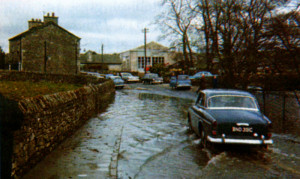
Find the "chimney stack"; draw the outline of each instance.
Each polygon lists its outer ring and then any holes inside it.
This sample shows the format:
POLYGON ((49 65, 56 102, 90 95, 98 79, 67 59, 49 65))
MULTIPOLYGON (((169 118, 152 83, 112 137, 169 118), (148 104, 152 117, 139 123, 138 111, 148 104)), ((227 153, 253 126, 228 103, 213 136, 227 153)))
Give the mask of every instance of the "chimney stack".
POLYGON ((39 26, 43 24, 41 21, 41 19, 36 19, 32 18, 32 19, 28 21, 28 27, 29 29, 33 27, 39 26))
POLYGON ((55 22, 53 23, 58 24, 58 17, 56 17, 54 12, 52 12, 52 16, 50 16, 50 13, 47 13, 47 16, 44 16, 44 22, 45 24, 49 22, 55 22))
POLYGON ((52 12, 52 16, 50 16, 50 12, 49 14, 48 12, 46 16, 44 16, 44 22, 41 21, 43 20, 39 19, 36 19, 32 18, 32 19, 28 21, 28 26, 29 30, 30 28, 42 25, 44 23, 45 24, 49 22, 55 22, 53 23, 58 24, 58 17, 56 17, 54 12, 52 12))

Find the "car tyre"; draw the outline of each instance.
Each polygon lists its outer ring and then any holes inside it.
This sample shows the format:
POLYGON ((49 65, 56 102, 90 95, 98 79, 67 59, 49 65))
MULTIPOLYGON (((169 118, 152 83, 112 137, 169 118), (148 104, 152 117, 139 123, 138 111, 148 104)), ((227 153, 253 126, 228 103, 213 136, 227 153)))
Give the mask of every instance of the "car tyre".
POLYGON ((268 145, 264 144, 265 145, 261 145, 259 146, 262 151, 267 151, 268 149, 268 145))
POLYGON ((200 135, 201 140, 200 145, 202 148, 207 148, 207 143, 206 134, 202 126, 200 124, 199 128, 201 129, 200 133, 201 137, 200 135))
POLYGON ((192 128, 190 116, 188 114, 187 124, 188 122, 188 132, 191 133, 193 132, 193 129, 192 128))

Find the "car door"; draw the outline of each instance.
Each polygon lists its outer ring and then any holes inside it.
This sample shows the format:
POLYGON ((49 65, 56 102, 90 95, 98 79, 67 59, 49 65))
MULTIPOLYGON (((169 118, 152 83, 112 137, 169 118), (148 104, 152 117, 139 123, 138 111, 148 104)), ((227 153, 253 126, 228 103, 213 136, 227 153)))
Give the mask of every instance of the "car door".
POLYGON ((191 124, 194 131, 199 135, 199 123, 203 123, 203 116, 204 116, 202 111, 203 111, 205 107, 204 108, 205 100, 205 94, 200 92, 198 96, 194 106, 192 106, 191 115, 190 114, 191 120, 191 124))

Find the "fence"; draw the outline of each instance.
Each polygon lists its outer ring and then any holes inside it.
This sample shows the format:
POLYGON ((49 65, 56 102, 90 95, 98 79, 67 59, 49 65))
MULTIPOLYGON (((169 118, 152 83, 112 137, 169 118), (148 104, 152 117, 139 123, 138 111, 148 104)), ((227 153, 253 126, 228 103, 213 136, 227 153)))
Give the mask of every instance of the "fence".
POLYGON ((300 136, 300 102, 299 100, 300 92, 294 91, 251 91, 257 98, 260 105, 261 109, 266 116, 272 121, 273 127, 273 131, 277 133, 286 133, 295 135, 300 136))

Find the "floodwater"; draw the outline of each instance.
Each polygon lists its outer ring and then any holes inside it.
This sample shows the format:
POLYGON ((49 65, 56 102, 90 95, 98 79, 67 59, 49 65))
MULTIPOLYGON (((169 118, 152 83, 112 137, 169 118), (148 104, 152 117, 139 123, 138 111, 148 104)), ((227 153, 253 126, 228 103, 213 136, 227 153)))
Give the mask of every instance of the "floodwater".
POLYGON ((65 141, 26 175, 24 178, 122 178, 220 178, 300 178, 300 139, 294 136, 273 134, 274 145, 263 151, 258 148, 252 148, 240 146, 221 146, 214 150, 200 148, 200 140, 195 134, 187 132, 186 119, 188 107, 194 103, 195 95, 193 91, 186 90, 177 91, 169 89, 167 85, 139 85, 133 84, 123 90, 118 90, 113 104, 111 104, 107 111, 92 119, 72 136, 65 141))

